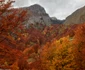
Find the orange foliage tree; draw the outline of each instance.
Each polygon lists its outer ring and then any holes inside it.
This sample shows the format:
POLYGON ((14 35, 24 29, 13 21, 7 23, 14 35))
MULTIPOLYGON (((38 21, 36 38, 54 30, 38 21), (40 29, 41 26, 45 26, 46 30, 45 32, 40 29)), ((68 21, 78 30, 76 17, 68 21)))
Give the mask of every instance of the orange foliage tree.
POLYGON ((21 66, 19 59, 21 56, 22 60, 23 63, 22 64, 24 67, 24 65, 28 63, 27 62, 23 55, 23 53, 19 50, 13 48, 16 47, 18 45, 16 40, 14 40, 12 36, 11 37, 10 32, 14 32, 17 36, 21 36, 21 35, 18 31, 14 31, 17 29, 15 28, 21 26, 21 24, 23 21, 25 17, 26 13, 26 11, 20 11, 22 10, 18 11, 11 8, 11 4, 15 1, 11 0, 7 0, 7 3, 6 0, 2 0, 1 2, 0 0, 0 68, 4 69, 11 68, 15 69, 16 70, 14 67, 18 68, 17 69, 17 70, 21 70, 22 68, 22 70, 25 68, 21 66), (17 14, 18 12, 18 16, 17 14), (15 11, 12 11, 13 10, 15 11))
POLYGON ((84 70, 85 68, 85 24, 80 24, 76 30, 75 33, 74 41, 75 51, 74 49, 75 55, 75 59, 77 66, 78 64, 78 69, 76 70, 84 70))
POLYGON ((71 38, 67 37, 63 37, 65 38, 61 38, 61 39, 57 41, 58 40, 53 41, 50 45, 49 43, 46 45, 45 45, 41 55, 42 66, 44 69, 45 70, 76 70, 77 66, 76 67, 76 63, 74 59, 74 54, 73 50, 74 46, 73 45, 73 41, 69 39, 71 38))
MULTIPOLYGON (((18 11, 19 10, 14 10, 11 8, 11 4, 15 1, 11 0, 8 0, 7 2, 4 0, 2 0, 0 3, 0 37, 3 37, 4 39, 7 38, 11 40, 12 40, 12 37, 10 35, 11 31, 12 33, 15 32, 15 28, 20 26, 24 19, 26 14, 26 11, 19 12, 22 10, 18 11), (12 12, 12 10, 13 10, 13 11, 12 12), (22 17, 22 18, 21 19, 21 17, 22 17)), ((16 34, 19 35, 18 31, 17 30, 16 34)))
POLYGON ((77 25, 79 27, 77 28, 76 28, 74 36, 72 36, 74 35, 65 37, 58 39, 60 40, 56 40, 51 43, 46 43, 48 44, 44 46, 41 54, 41 58, 42 66, 44 69, 45 70, 82 70, 80 69, 84 70, 85 68, 85 24, 81 24, 77 25))

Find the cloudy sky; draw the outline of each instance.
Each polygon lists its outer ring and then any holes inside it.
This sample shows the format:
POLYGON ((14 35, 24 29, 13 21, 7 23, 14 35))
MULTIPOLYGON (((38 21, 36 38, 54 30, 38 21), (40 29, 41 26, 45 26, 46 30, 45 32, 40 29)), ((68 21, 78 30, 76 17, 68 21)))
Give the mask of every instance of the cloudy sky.
POLYGON ((84 5, 85 7, 85 0, 16 0, 15 5, 15 7, 19 7, 28 6, 35 4, 39 4, 43 7, 44 7, 47 13, 52 17, 54 16, 55 17, 59 19, 64 19, 73 12, 79 8, 83 7, 84 5))

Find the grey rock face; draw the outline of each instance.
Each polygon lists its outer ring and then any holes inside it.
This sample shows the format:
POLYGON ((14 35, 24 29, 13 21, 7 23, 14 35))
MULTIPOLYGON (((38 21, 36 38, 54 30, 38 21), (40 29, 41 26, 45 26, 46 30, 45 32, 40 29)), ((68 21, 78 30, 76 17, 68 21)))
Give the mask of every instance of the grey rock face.
POLYGON ((27 11, 29 11, 27 12, 31 14, 31 16, 29 16, 29 18, 26 23, 26 26, 29 26, 29 24, 33 24, 38 23, 49 26, 50 25, 52 24, 51 18, 49 16, 46 12, 44 8, 37 4, 33 5, 29 7, 21 8, 23 9, 27 11))
POLYGON ((85 21, 85 7, 83 7, 77 10, 69 16, 67 17, 65 22, 63 23, 67 25, 72 24, 77 24, 84 23, 85 21))
POLYGON ((39 15, 46 14, 46 12, 44 8, 37 4, 33 4, 35 5, 30 5, 32 6, 28 7, 31 12, 36 15, 39 15))

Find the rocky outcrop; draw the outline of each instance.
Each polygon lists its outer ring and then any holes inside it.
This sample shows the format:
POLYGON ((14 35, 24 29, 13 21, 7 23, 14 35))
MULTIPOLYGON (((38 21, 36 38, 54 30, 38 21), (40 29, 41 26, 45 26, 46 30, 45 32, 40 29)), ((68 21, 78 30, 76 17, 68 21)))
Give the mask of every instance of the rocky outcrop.
POLYGON ((67 17, 65 22, 63 23, 67 25, 72 24, 77 24, 84 23, 85 21, 85 6, 77 10, 69 16, 67 17))
POLYGON ((52 24, 51 18, 49 16, 46 12, 44 8, 37 4, 35 4, 29 7, 26 7, 22 8, 22 9, 27 11, 30 15, 26 23, 26 26, 29 26, 29 24, 33 24, 38 23, 49 26, 50 25, 52 24))

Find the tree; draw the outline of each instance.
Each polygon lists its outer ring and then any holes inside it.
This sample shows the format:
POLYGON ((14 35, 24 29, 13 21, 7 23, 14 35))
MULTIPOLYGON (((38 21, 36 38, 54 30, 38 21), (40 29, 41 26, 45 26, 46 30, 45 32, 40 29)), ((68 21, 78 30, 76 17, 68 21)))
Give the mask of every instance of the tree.
POLYGON ((78 66, 78 70, 82 69, 83 70, 85 69, 85 24, 80 24, 75 31, 74 42, 74 44, 75 48, 74 46, 75 51, 74 49, 75 54, 73 55, 75 55, 75 59, 76 63, 78 66))
MULTIPOLYGON (((17 41, 12 38, 16 36, 15 35, 11 36, 10 32, 11 34, 11 32, 16 34, 18 36, 22 36, 20 35, 22 34, 17 31, 16 30, 17 27, 21 26, 21 25, 25 18, 26 12, 27 11, 16 10, 15 8, 15 11, 12 7, 11 9, 12 3, 15 1, 11 0, 7 0, 7 3, 6 0, 1 0, 0 3, 0 67, 4 69, 4 68, 7 69, 5 68, 10 68, 12 64, 13 65, 19 58, 20 57, 24 54, 19 50, 13 48, 18 46, 17 41)), ((26 61, 25 59, 23 62, 26 61)), ((22 57, 23 59, 25 58, 23 57, 22 57)), ((18 63, 19 65, 19 62, 18 63)))
MULTIPOLYGON (((11 8, 11 4, 14 2, 13 0, 8 0, 7 2, 4 0, 2 2, 0 2, 1 4, 0 4, 0 35, 1 37, 4 37, 4 40, 5 38, 9 38, 10 35, 10 32, 15 32, 15 29, 17 27, 20 26, 24 19, 25 19, 26 11, 21 11, 21 10, 19 11, 19 10, 16 9, 14 10, 11 8), (21 11, 21 12, 20 11, 21 11), (20 12, 20 13, 19 12, 20 12), (19 16, 18 16, 19 15, 19 16), (22 18, 21 17, 22 17, 22 18)), ((19 35, 18 32, 16 32, 19 35)))
POLYGON ((42 66, 44 69, 45 70, 76 70, 76 66, 77 68, 76 63, 74 59, 74 56, 73 47, 74 49, 72 41, 70 41, 69 37, 64 37, 59 40, 57 42, 56 40, 54 41, 50 44, 48 42, 48 44, 44 46, 44 50, 42 52, 42 57, 41 55, 42 62, 42 66))

